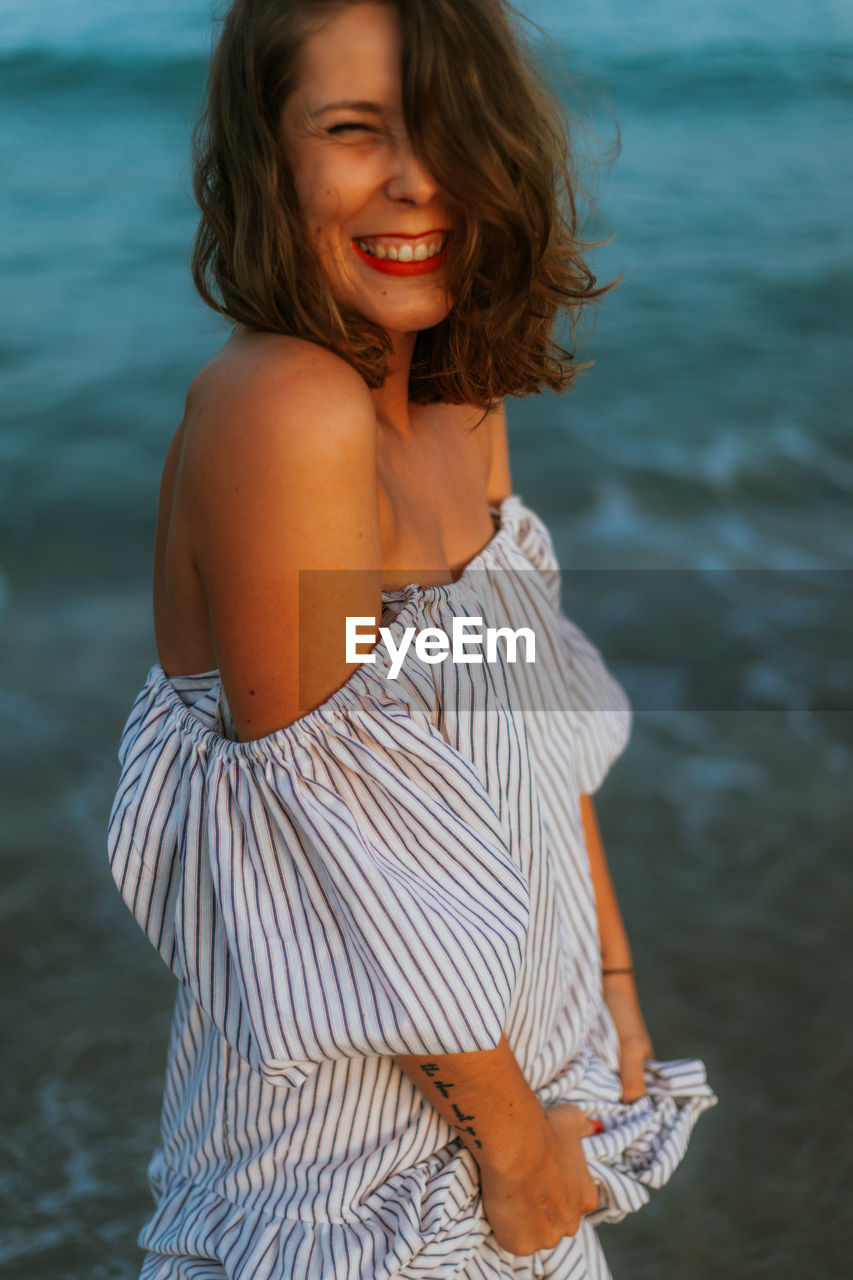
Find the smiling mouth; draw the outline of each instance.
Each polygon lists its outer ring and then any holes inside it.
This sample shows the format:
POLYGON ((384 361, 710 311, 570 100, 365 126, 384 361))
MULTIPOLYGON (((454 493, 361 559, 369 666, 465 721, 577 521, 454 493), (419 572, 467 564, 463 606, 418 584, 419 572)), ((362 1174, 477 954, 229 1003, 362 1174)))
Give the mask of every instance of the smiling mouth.
POLYGON ((360 237, 351 240, 356 254, 372 268, 386 274, 401 276, 423 274, 439 269, 446 260, 450 232, 437 230, 417 237, 395 236, 360 237))

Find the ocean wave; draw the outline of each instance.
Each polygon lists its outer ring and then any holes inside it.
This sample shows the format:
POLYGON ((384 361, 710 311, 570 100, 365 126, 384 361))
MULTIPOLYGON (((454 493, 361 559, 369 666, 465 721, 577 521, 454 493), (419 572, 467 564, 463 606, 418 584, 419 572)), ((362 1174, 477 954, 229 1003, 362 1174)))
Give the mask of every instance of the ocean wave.
POLYGON ((155 56, 142 53, 111 54, 66 52, 33 47, 0 54, 0 100, 15 103, 74 95, 78 97, 122 99, 137 96, 159 99, 184 99, 188 90, 198 91, 204 82, 208 60, 206 52, 155 56))
POLYGON ((644 109, 672 109, 674 103, 702 108, 712 105, 736 109, 741 106, 778 105, 817 98, 853 98, 853 46, 836 44, 779 44, 723 40, 684 48, 650 48, 613 52, 598 49, 593 56, 586 52, 579 59, 577 49, 557 57, 557 85, 575 69, 587 103, 602 94, 613 96, 617 109, 626 103, 644 109))
MULTIPOLYGON (((577 49, 558 51, 558 85, 561 77, 575 75, 588 101, 607 93, 645 108, 672 108, 674 102, 703 106, 713 104, 778 104, 810 97, 853 98, 853 49, 839 44, 779 45, 722 41, 684 49, 645 49, 628 53, 604 51, 578 59, 577 49)), ((85 94, 112 93, 170 98, 202 85, 208 63, 208 49, 165 53, 149 49, 80 50, 34 45, 0 52, 0 97, 10 101, 73 92, 85 94)))
POLYGON ((706 495, 727 494, 785 503, 810 496, 827 499, 834 496, 848 499, 853 493, 853 463, 843 456, 838 442, 816 439, 795 422, 781 422, 752 436, 732 429, 723 429, 709 441, 682 446, 668 441, 658 448, 648 448, 626 465, 635 472, 646 471, 659 482, 669 480, 680 486, 691 483, 704 487, 706 495))
POLYGON ((686 47, 607 50, 605 46, 593 51, 549 51, 547 57, 554 85, 573 96, 573 79, 580 92, 580 110, 609 99, 619 115, 625 108, 654 111, 681 108, 735 110, 825 100, 849 101, 853 96, 853 46, 834 44, 793 45, 724 40, 686 47))

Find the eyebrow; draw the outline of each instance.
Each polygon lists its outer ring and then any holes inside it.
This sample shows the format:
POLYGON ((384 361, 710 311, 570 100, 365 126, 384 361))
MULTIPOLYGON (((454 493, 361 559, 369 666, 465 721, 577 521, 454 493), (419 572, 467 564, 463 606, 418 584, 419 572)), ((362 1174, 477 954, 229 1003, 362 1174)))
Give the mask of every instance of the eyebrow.
POLYGON ((379 104, 373 102, 360 100, 345 100, 327 104, 311 114, 314 116, 318 116, 330 111, 338 109, 346 109, 356 111, 368 112, 379 115, 384 113, 385 107, 379 104))

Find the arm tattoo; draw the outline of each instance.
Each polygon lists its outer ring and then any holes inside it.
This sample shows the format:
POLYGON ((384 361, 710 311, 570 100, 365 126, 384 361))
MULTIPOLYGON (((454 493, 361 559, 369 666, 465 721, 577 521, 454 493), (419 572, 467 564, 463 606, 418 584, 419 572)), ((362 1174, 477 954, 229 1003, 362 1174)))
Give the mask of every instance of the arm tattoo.
MULTIPOLYGON (((455 1087, 454 1082, 432 1079, 439 1073, 439 1066, 435 1063, 426 1063, 421 1066, 422 1071, 431 1079, 435 1087, 444 1099, 448 1099, 450 1090, 455 1087)), ((482 1144, 476 1134, 476 1130, 467 1122, 476 1120, 476 1115, 466 1115, 458 1105, 453 1104, 453 1111, 458 1122, 457 1126, 461 1131, 469 1134, 477 1148, 482 1148, 482 1144)))

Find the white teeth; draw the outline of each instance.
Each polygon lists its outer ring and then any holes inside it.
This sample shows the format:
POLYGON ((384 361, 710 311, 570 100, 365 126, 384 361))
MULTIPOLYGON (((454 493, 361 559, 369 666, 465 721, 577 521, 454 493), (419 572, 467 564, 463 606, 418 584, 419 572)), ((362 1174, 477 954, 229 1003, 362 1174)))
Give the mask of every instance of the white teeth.
POLYGON ((359 248, 370 255, 382 260, 387 259, 409 263, 413 261, 421 261, 437 255, 442 251, 445 239, 443 236, 441 240, 426 245, 420 244, 414 249, 408 244, 387 247, 378 243, 373 243, 363 240, 356 241, 359 248))

